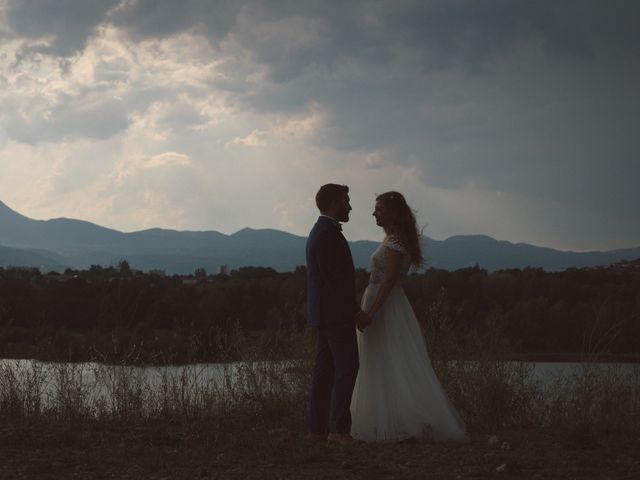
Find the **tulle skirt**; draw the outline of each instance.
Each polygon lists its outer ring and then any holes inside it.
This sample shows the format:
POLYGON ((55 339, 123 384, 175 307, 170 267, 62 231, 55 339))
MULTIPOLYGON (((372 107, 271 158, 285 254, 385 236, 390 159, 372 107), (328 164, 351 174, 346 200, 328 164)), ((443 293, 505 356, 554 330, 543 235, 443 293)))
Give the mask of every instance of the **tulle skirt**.
MULTIPOLYGON (((428 356, 422 332, 409 302, 402 287, 395 287, 375 317, 372 324, 362 332, 358 332, 359 359, 360 365, 351 403, 352 423, 352 437, 367 441, 398 441, 410 438, 448 442, 463 441, 467 439, 464 423, 444 392, 435 374, 428 356)), ((368 285, 362 300, 362 308, 366 311, 375 299, 379 285, 368 285)))

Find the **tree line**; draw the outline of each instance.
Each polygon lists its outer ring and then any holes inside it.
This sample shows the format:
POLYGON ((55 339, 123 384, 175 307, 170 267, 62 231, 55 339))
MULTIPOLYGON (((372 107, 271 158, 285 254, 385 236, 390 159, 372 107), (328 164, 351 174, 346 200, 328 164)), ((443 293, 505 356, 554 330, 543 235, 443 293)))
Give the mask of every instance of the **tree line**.
MULTIPOLYGON (((230 275, 208 275, 202 268, 189 277, 132 271, 125 261, 116 266, 105 268, 93 265, 89 270, 42 273, 38 269, 8 268, 0 270, 0 357, 26 357, 65 361, 93 360, 143 362, 219 361, 233 359, 238 349, 253 338, 269 338, 275 345, 268 351, 287 353, 277 345, 288 333, 304 330, 306 320, 306 269, 300 266, 291 272, 277 272, 270 268, 247 267, 232 271, 230 275)), ((561 272, 546 272, 541 269, 514 269, 491 272, 475 267, 452 271, 432 269, 409 275, 405 283, 405 290, 420 322, 427 332, 430 324, 445 325, 461 345, 474 335, 505 337, 513 354, 582 352, 621 354, 637 353, 640 342, 640 273, 636 270, 623 271, 612 269, 571 269, 561 272)), ((357 291, 362 292, 367 284, 368 272, 357 270, 357 291)))

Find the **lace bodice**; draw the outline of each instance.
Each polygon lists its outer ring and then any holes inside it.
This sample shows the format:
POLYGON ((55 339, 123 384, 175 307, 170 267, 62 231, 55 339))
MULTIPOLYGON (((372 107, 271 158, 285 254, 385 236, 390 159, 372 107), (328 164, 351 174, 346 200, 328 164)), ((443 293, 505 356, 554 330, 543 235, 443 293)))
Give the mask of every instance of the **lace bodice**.
POLYGON ((386 237, 372 255, 370 265, 370 275, 369 284, 379 284, 383 281, 385 272, 386 256, 388 250, 395 250, 400 252, 403 254, 401 267, 395 282, 397 284, 401 284, 401 283, 408 273, 411 265, 410 257, 402 244, 395 237, 386 237))

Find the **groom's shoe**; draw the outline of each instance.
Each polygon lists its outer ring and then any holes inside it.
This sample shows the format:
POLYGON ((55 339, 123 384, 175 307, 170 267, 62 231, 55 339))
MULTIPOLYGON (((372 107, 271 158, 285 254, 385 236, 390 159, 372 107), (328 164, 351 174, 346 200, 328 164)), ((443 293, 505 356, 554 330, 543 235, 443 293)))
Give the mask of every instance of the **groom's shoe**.
POLYGON ((312 441, 326 441, 328 436, 327 434, 309 432, 307 435, 307 440, 312 441))
POLYGON ((343 445, 355 444, 355 441, 351 435, 347 433, 330 433, 327 438, 328 441, 332 443, 337 443, 343 445))

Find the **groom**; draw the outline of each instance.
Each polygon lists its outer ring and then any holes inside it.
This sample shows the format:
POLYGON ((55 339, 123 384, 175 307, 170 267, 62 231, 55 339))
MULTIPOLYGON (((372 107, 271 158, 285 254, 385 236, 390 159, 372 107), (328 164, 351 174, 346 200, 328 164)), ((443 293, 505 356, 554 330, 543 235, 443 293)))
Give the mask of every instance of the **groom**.
POLYGON ((321 187, 316 195, 316 204, 321 214, 309 235, 306 246, 307 278, 308 324, 317 328, 316 353, 310 397, 309 438, 318 440, 327 439, 341 443, 349 443, 352 439, 350 435, 351 423, 350 404, 359 365, 356 332, 356 323, 363 328, 371 321, 356 303, 354 265, 348 244, 341 232, 340 222, 348 222, 351 208, 347 185, 327 184, 321 187))

